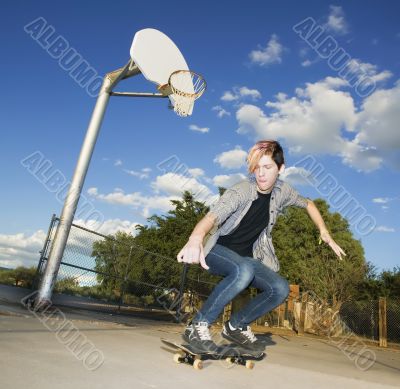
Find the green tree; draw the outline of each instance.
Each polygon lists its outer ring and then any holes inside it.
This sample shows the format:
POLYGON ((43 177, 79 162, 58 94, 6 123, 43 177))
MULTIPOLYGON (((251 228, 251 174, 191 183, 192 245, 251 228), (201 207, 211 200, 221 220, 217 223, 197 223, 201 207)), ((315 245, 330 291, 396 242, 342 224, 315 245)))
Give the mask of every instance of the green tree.
MULTIPOLYGON (((93 255, 96 261, 96 270, 100 271, 98 278, 102 290, 116 294, 121 289, 124 278, 127 274, 126 292, 132 296, 157 295, 157 287, 150 292, 151 287, 146 284, 158 285, 162 288, 178 288, 183 265, 175 260, 177 254, 186 243, 193 229, 200 219, 208 212, 209 208, 201 202, 196 201, 190 192, 185 191, 181 200, 172 200, 174 208, 165 215, 154 215, 148 218, 149 225, 137 227, 136 236, 122 232, 93 244, 93 255)), ((339 261, 334 252, 324 243, 318 244, 319 232, 304 209, 290 207, 279 217, 273 232, 273 240, 277 255, 281 264, 281 274, 289 279, 290 283, 299 284, 303 290, 312 290, 320 297, 337 305, 358 295, 357 291, 365 282, 371 269, 369 264, 365 261, 363 248, 360 242, 353 237, 347 221, 338 213, 330 213, 328 204, 322 198, 314 201, 334 239, 343 248, 347 255, 343 261, 339 261)), ((208 294, 219 278, 211 275, 198 266, 189 266, 187 288, 199 294, 208 294)), ((396 285, 397 276, 389 273, 385 277, 387 284, 396 285)), ((219 188, 220 195, 224 194, 224 188, 219 188)))
POLYGON ((97 280, 100 285, 100 292, 105 293, 109 295, 118 294, 121 288, 122 280, 124 277, 128 264, 130 249, 134 243, 134 238, 132 235, 122 231, 118 231, 114 236, 111 235, 103 240, 100 240, 93 243, 92 255, 95 259, 95 270, 99 272, 97 275, 97 280))
POLYGON ((28 268, 23 266, 20 266, 13 270, 12 275, 14 281, 14 285, 17 286, 21 286, 27 288, 31 288, 35 277, 36 272, 36 268, 32 267, 28 268))
POLYGON ((382 284, 382 292, 381 296, 384 296, 392 298, 400 298, 400 267, 398 266, 393 268, 393 270, 384 270, 380 275, 380 280, 382 284))
MULTIPOLYGON (((138 226, 138 234, 134 240, 138 245, 163 256, 163 257, 152 261, 152 270, 149 274, 150 279, 153 279, 157 285, 161 285, 168 287, 177 288, 179 285, 183 265, 175 260, 178 253, 186 243, 195 226, 205 215, 209 209, 204 203, 195 200, 193 194, 188 191, 184 191, 182 200, 172 200, 175 209, 170 210, 166 216, 159 216, 155 215, 149 218, 151 226, 138 226)), ((200 279, 207 281, 213 279, 198 266, 189 266, 187 287, 195 290, 200 293, 209 291, 210 287, 208 284, 200 283, 193 280, 200 279)))
POLYGON ((354 297, 354 300, 375 300, 379 298, 379 297, 383 295, 383 287, 382 282, 375 266, 370 262, 366 262, 367 269, 363 280, 360 284, 358 288, 357 292, 354 297))
POLYGON ((290 207, 278 220, 273 232, 273 240, 277 255, 281 264, 281 274, 287 277, 290 283, 299 284, 303 290, 312 290, 320 297, 336 305, 355 296, 359 287, 363 281, 368 270, 368 266, 364 257, 364 251, 360 241, 353 238, 348 222, 338 213, 329 213, 329 206, 323 199, 316 199, 314 202, 319 210, 333 238, 346 253, 346 257, 341 262, 327 244, 319 244, 319 232, 305 210, 300 208, 290 207))
POLYGON ((10 269, 2 268, 0 270, 0 283, 3 284, 10 285, 14 285, 15 282, 14 277, 14 269, 10 269))
MULTIPOLYGON (((192 193, 185 191, 182 200, 171 200, 174 208, 164 216, 153 215, 147 219, 149 226, 136 226, 137 232, 135 238, 130 234, 119 232, 114 236, 94 243, 92 254, 95 258, 96 265, 94 269, 105 274, 98 274, 98 280, 103 290, 115 294, 122 288, 125 275, 127 276, 127 281, 124 285, 127 294, 139 296, 150 295, 150 289, 156 295, 159 291, 146 284, 159 286, 163 289, 168 288, 178 288, 183 267, 175 258, 180 250, 186 243, 193 229, 198 222, 208 211, 208 207, 201 202, 195 200, 192 193), (111 273, 111 277, 103 275, 111 273)), ((201 278, 206 281, 214 278, 207 274, 198 266, 190 266, 188 274, 188 287, 194 289, 200 293, 209 291, 212 286, 192 281, 201 278)))

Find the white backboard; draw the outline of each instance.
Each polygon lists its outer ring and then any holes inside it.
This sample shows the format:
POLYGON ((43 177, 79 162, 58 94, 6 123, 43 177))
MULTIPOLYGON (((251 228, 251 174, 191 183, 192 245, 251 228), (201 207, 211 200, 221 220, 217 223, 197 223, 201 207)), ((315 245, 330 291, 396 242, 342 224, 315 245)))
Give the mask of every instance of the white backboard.
POLYGON ((188 66, 181 52, 172 40, 163 33, 155 29, 147 28, 137 32, 134 37, 130 51, 130 56, 138 67, 146 79, 157 84, 157 86, 164 85, 168 82, 169 77, 175 70, 188 70, 188 66))

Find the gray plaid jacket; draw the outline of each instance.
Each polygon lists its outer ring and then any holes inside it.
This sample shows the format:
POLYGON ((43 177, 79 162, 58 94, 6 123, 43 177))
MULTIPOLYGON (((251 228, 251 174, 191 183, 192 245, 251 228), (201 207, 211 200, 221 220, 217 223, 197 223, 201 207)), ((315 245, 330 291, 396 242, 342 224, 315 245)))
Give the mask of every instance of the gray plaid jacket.
MULTIPOLYGON (((204 254, 206 257, 215 244, 220 236, 229 234, 235 230, 255 199, 257 199, 257 186, 255 177, 252 176, 228 188, 221 197, 214 203, 210 207, 209 212, 216 216, 216 222, 210 232, 206 235, 204 243, 204 254)), ((279 179, 278 178, 271 192, 269 222, 267 226, 261 233, 253 245, 253 257, 259 259, 267 266, 278 273, 280 267, 279 262, 276 256, 272 242, 271 231, 278 217, 287 206, 307 207, 307 199, 303 197, 289 184, 279 179)))

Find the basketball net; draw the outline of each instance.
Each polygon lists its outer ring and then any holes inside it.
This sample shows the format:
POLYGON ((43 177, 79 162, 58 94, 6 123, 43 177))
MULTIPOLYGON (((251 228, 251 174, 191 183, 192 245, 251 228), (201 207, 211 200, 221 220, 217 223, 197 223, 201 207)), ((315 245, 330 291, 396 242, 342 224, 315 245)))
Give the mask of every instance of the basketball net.
POLYGON ((174 104, 174 111, 180 116, 185 117, 191 114, 193 109, 194 101, 202 95, 206 88, 206 83, 203 77, 193 71, 187 70, 178 70, 171 74, 168 81, 168 85, 171 90, 171 94, 174 104))

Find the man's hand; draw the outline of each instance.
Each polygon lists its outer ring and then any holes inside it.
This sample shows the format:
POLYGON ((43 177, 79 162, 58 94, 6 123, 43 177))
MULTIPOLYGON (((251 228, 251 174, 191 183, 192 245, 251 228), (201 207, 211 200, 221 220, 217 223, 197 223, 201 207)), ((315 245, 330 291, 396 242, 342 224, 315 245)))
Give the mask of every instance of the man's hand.
POLYGON ((209 269, 205 261, 203 245, 202 244, 202 239, 195 237, 190 237, 186 244, 178 254, 177 257, 178 262, 182 262, 192 264, 196 264, 200 263, 201 266, 205 269, 209 269))
POLYGON ((320 235, 320 240, 322 240, 330 246, 335 253, 339 258, 340 260, 344 259, 342 257, 342 255, 346 256, 345 252, 344 251, 331 237, 328 231, 326 230, 321 230, 320 235))

